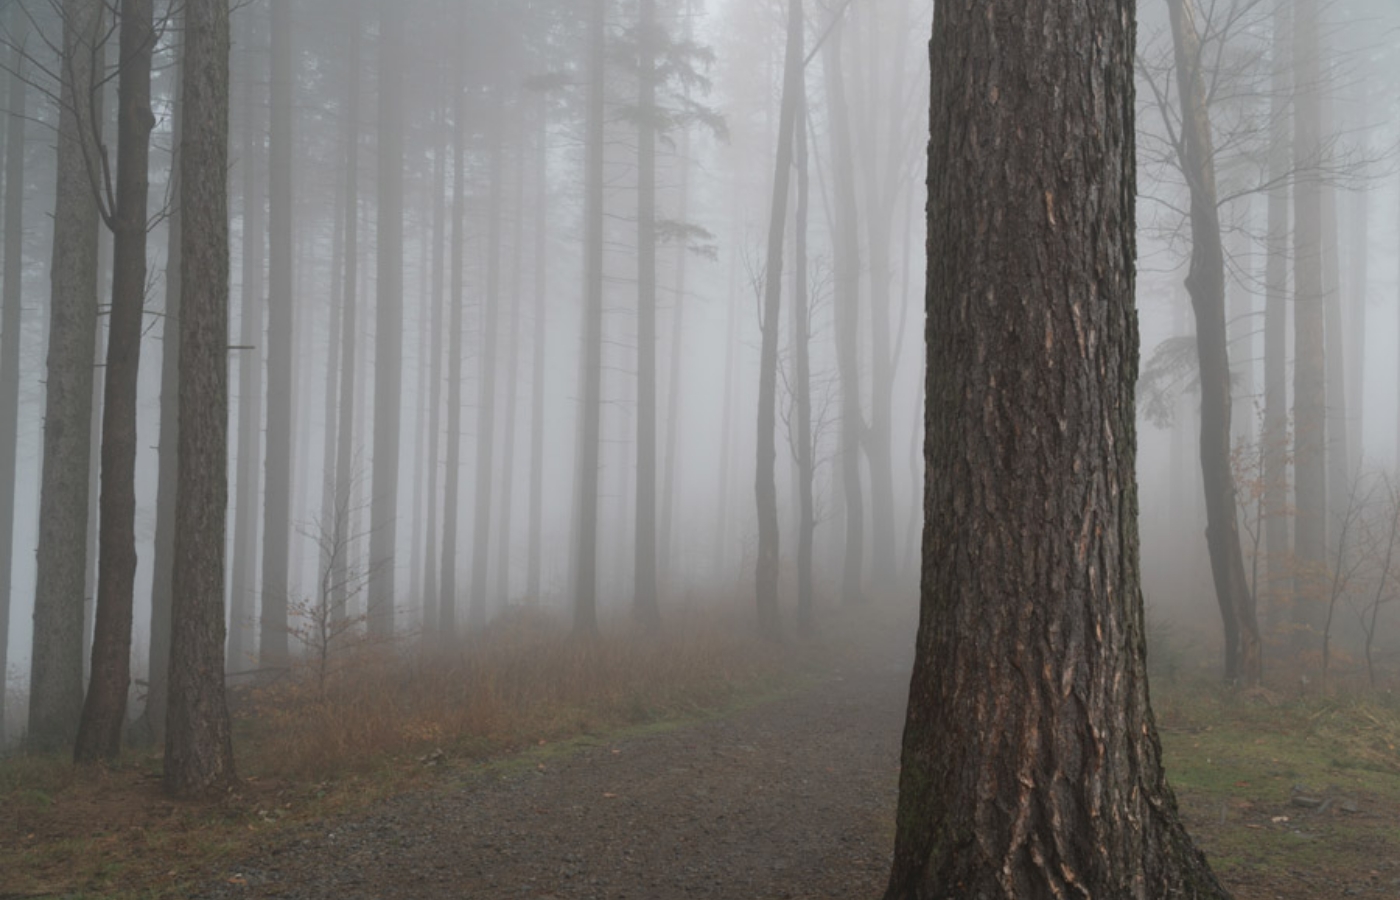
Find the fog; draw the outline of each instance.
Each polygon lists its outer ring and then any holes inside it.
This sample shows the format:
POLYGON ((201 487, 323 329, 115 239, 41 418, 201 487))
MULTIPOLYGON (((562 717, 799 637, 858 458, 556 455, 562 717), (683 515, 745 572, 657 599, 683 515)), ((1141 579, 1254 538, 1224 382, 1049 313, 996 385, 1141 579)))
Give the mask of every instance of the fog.
MULTIPOLYGON (((258 494, 289 440, 285 593, 291 629, 314 615, 329 564, 323 547, 341 520, 350 615, 373 625, 370 596, 382 589, 400 635, 468 629, 522 607, 575 615, 580 533, 596 537, 596 597, 604 618, 634 611, 639 538, 654 537, 659 612, 753 604, 759 528, 755 494, 765 264, 782 98, 785 4, 770 0, 656 0, 654 103, 640 101, 638 2, 607 3, 603 146, 589 148, 589 15, 594 5, 575 1, 401 0, 385 7, 403 25, 402 96, 385 104, 382 11, 368 0, 296 0, 285 5, 290 136, 273 135, 273 22, 268 0, 249 0, 234 9, 230 195, 232 257, 229 564, 230 672, 257 670, 264 612, 266 503, 258 494), (402 140, 401 291, 382 276, 386 185, 381 148, 402 140), (655 221, 655 371, 642 373, 643 307, 639 214, 655 221), (374 454, 398 438, 391 553, 376 555, 371 508, 386 488, 374 454), (458 493, 448 496, 452 303, 462 302, 458 493), (402 315, 398 390, 391 404, 381 391, 385 286, 402 315), (642 386, 654 387, 654 504, 638 504, 642 386), (579 519, 587 408, 598 404, 596 517, 579 519), (596 273, 603 285, 598 397, 588 396, 588 283, 596 273), (278 309, 290 325, 290 377, 280 378, 268 364, 278 309), (590 235, 589 151, 602 160, 602 233, 590 235), (456 503, 455 591, 442 591, 445 518, 456 503), (653 209, 640 179, 643 130, 655 143, 653 209), (279 139, 290 161, 290 198, 272 188, 279 139), (346 371, 342 330, 353 302, 355 370, 346 371), (348 459, 336 436, 345 411, 354 412, 348 459), (602 240, 602 273, 589 270, 589 239, 602 240), (290 265, 289 292, 278 287, 275 257, 290 265), (289 402, 289 436, 268 417, 289 402), (290 215, 290 231, 270 235, 269 219, 290 215), (338 508, 336 473, 354 486, 338 508), (350 68, 353 33, 363 48, 359 68, 350 68), (348 170, 350 121, 358 167, 348 170)), ((806 131, 811 185, 807 235, 815 616, 850 599, 850 532, 856 535, 859 593, 884 605, 916 604, 922 483, 924 177, 931 4, 909 0, 813 0, 807 7, 806 131), (852 257, 858 283, 842 285, 839 266, 852 257), (843 372, 841 341, 849 340, 855 368, 843 372), (856 446, 843 439, 843 416, 855 420, 856 446), (842 477, 854 456, 859 484, 842 477)), ((1344 404, 1327 409, 1350 437, 1341 481, 1329 473, 1328 493, 1347 496, 1352 482, 1400 470, 1400 176, 1400 8, 1388 0, 1337 1, 1322 11, 1324 154, 1279 176, 1269 171, 1277 2, 1220 0, 1201 9, 1225 247, 1235 446, 1249 459, 1264 401, 1269 187, 1321 181, 1333 221, 1323 227, 1334 260, 1323 290, 1339 305, 1344 404)), ((8 75, 25 79, 22 282, 8 690, 21 699, 30 674, 42 465, 55 161, 57 14, 48 3, 9 4, 8 75), (20 5, 36 28, 13 53, 20 5)), ((1217 667, 1222 630, 1206 547, 1195 362, 1143 387, 1143 402, 1172 410, 1169 424, 1139 417, 1139 475, 1144 586, 1152 617, 1217 667)), ((1183 283, 1191 247, 1171 37, 1164 3, 1140 4, 1138 297, 1144 367, 1196 327, 1183 283)), ((154 68, 149 267, 138 396, 133 672, 146 679, 154 579, 170 177, 178 28, 161 33, 154 68)), ((795 235, 788 227, 778 345, 776 456, 780 609, 789 621, 797 604, 799 507, 795 235)), ((1378 645, 1400 651, 1400 603, 1383 609, 1378 645)), ((102 307, 110 294, 111 232, 102 229, 102 307)), ((109 135, 115 134, 115 78, 103 85, 109 135)), ((1255 563, 1250 509, 1243 508, 1245 567, 1255 563)), ((1335 639, 1354 651, 1359 634, 1350 615, 1335 639)), ((1290 411, 1293 378, 1291 322, 1286 355, 1290 411)), ((87 565, 91 613, 96 553, 87 565)), ((1297 257, 1285 235, 1290 284, 1297 257)), ((24 722, 11 705, 9 735, 24 722)))

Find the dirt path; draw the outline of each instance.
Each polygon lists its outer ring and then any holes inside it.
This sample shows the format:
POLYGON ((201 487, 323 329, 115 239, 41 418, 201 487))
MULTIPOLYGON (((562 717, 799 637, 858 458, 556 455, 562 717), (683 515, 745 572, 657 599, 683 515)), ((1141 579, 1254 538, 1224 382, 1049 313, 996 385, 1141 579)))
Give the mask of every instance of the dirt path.
POLYGON ((907 667, 891 662, 847 671, 813 689, 727 717, 662 734, 628 739, 545 760, 536 768, 472 776, 457 787, 399 797, 369 816, 321 824, 221 873, 206 898, 415 898, 562 900, 566 898, 871 898, 879 896, 888 873, 907 667))

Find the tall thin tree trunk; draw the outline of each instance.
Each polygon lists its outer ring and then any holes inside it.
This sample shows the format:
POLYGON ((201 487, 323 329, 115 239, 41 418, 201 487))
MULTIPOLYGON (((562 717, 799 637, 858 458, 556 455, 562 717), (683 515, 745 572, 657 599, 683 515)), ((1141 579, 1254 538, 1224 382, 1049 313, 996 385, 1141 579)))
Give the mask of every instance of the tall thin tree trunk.
MULTIPOLYGON (((177 515, 179 412, 179 340, 181 240, 179 149, 183 111, 178 78, 172 116, 172 142, 167 254, 165 277, 165 313, 162 326, 162 346, 158 483, 151 608, 147 706, 143 716, 154 744, 163 744, 168 694, 175 536, 177 515)), ((183 66, 183 48, 178 63, 183 66)))
POLYGON ((180 523, 176 530, 170 700, 164 763, 164 786, 175 795, 214 794, 232 784, 235 777, 230 722, 224 688, 224 565, 227 494, 229 239, 227 196, 229 87, 229 6, 221 0, 187 0, 184 8, 186 52, 183 94, 189 128, 181 149, 181 283, 187 286, 181 309, 178 500, 180 523))
POLYGON ((504 180, 503 112, 504 108, 503 87, 497 84, 490 169, 491 173, 487 217, 487 282, 481 326, 478 389, 476 471, 473 535, 472 580, 468 628, 477 632, 486 626, 488 614, 487 594, 493 481, 497 346, 500 294, 501 239, 504 180))
POLYGON ((1275 14, 1273 41, 1273 69, 1269 111, 1270 129, 1267 252, 1265 284, 1264 416, 1261 435, 1262 475, 1264 482, 1264 544, 1268 570, 1268 621, 1271 626, 1278 624, 1286 574, 1290 571, 1289 559, 1288 471, 1287 346, 1288 275, 1290 208, 1287 174, 1292 165, 1290 124, 1287 112, 1290 83, 1291 17, 1289 4, 1280 4, 1275 14))
POLYGON ((438 620, 439 535, 438 528, 440 497, 438 476, 441 433, 441 390, 443 374, 444 264, 446 232, 446 165, 447 139, 443 120, 447 112, 440 102, 437 111, 438 133, 435 137, 432 212, 431 294, 432 326, 428 423, 426 433, 428 443, 426 533, 424 548, 424 564, 422 576, 423 630, 425 636, 433 631, 438 620))
POLYGON ((845 515, 843 519, 845 538, 842 589, 843 600, 850 605, 864 602, 862 583, 864 556, 864 502, 860 472, 860 437, 864 429, 861 400, 858 342, 860 263, 858 219, 848 105, 846 98, 840 46, 841 25, 823 47, 823 64, 827 99, 830 113, 836 229, 834 239, 834 300, 837 326, 834 330, 841 398, 841 413, 839 450, 845 515))
POLYGON ((657 29, 655 0, 640 0, 638 24, 638 273, 637 311, 638 315, 635 519, 633 610, 638 621, 646 628, 658 628, 660 619, 657 591, 657 462, 656 267, 656 62, 657 29))
POLYGON ((262 128, 255 127, 257 89, 253 10, 246 9, 241 29, 245 49, 243 91, 242 213, 241 306, 238 401, 238 435, 235 513, 230 600, 228 663, 235 671, 250 667, 255 650, 254 628, 260 523, 262 516, 262 475, 263 365, 265 342, 263 289, 266 242, 262 128))
POLYGON ((398 507, 399 449, 402 359, 403 301, 403 137, 404 113, 403 70, 404 10, 393 0, 380 0, 380 25, 378 203, 374 409, 373 479, 370 522, 371 573, 368 588, 367 611, 370 636, 383 640, 393 636, 395 611, 395 565, 398 507))
POLYGON ((1322 151, 1318 0, 1297 0, 1294 27, 1294 133, 1295 167, 1305 171, 1294 183, 1295 351, 1294 378, 1294 426, 1295 510, 1294 556, 1297 575, 1293 608, 1294 624, 1320 632, 1323 607, 1320 576, 1326 562, 1327 475, 1326 470, 1326 391, 1325 304, 1322 252, 1323 191, 1317 176, 1305 170, 1318 166, 1322 151))
POLYGON ((27 118, 25 57, 28 34, 28 15, 17 5, 7 17, 11 47, 8 69, 8 99, 5 125, 3 295, 0 301, 0 749, 7 745, 5 700, 7 693, 9 632, 14 528, 20 370, 19 365, 23 278, 23 219, 25 124, 27 118))
POLYGON ((526 598, 533 603, 541 600, 544 448, 545 355, 547 335, 546 323, 547 317, 548 193, 549 189, 548 166, 548 100, 541 97, 539 112, 536 154, 536 172, 534 272, 534 320, 533 325, 530 460, 530 483, 526 598))
POLYGON ((83 704, 85 594, 92 429, 98 301, 98 256, 99 210, 88 178, 85 160, 95 157, 102 119, 95 62, 104 28, 104 4, 98 0, 63 0, 63 74, 58 118, 56 200, 54 210, 45 410, 27 742, 30 749, 44 752, 72 746, 83 704))
POLYGON ((810 633, 814 630, 813 545, 816 524, 813 491, 815 476, 811 395, 808 266, 808 218, 810 187, 806 122, 807 114, 805 76, 799 92, 795 126, 797 189, 795 251, 796 287, 794 297, 794 331, 792 339, 795 347, 795 441, 798 490, 797 620, 800 632, 810 633))
POLYGON ((517 159, 514 204, 510 319, 504 373, 506 390, 502 445, 502 471, 500 477, 500 503, 495 596, 503 608, 510 603, 510 572, 513 547, 512 534, 512 521, 514 509, 515 449, 517 414, 520 331, 520 308, 523 301, 523 241, 525 168, 524 161, 524 126, 521 120, 519 130, 520 144, 517 159))
POLYGON ((338 428, 336 437, 334 543, 338 550, 333 567, 332 620, 341 624, 348 616, 351 550, 357 536, 352 533, 352 490, 356 477, 355 447, 358 326, 357 298, 359 262, 359 159, 360 129, 360 66, 362 47, 361 0, 350 0, 347 24, 349 49, 346 71, 347 97, 344 139, 345 165, 343 313, 338 428))
POLYGON ((292 0, 271 0, 271 111, 269 135, 269 293, 267 303, 267 406, 264 513, 262 535, 262 577, 259 657, 263 666, 281 666, 288 661, 288 638, 289 562, 293 455, 294 331, 292 127, 294 64, 292 41, 292 0))
POLYGON ((766 259, 757 426, 758 431, 756 493, 759 529, 756 571, 756 595, 759 632, 768 639, 777 639, 781 633, 778 603, 779 543, 775 462, 777 364, 784 241, 795 130, 803 70, 803 0, 789 0, 788 30, 773 194, 771 208, 766 259))
POLYGON ((1207 514, 1207 542, 1217 598, 1225 630, 1225 678, 1255 684, 1262 678, 1262 658, 1253 601, 1246 578, 1239 536, 1231 440, 1232 389, 1226 309, 1225 265, 1214 164, 1214 145, 1206 99, 1205 76, 1199 69, 1201 50, 1193 0, 1169 0, 1181 109, 1181 166, 1189 185, 1192 250, 1186 285, 1194 306, 1201 393, 1201 431, 1200 454, 1207 514))
POLYGON ((575 568, 571 581, 574 595, 574 632, 590 636, 597 631, 597 543, 599 480, 603 317, 604 164, 606 61, 606 23, 609 0, 592 0, 588 24, 589 72, 585 173, 584 252, 584 303, 581 368, 582 394, 577 466, 577 508, 573 517, 575 568))
POLYGON ((463 320, 464 316, 465 196, 466 114, 463 97, 461 59, 454 66, 452 86, 455 99, 453 111, 453 195, 451 215, 451 268, 448 365, 447 385, 446 462, 443 514, 439 617, 439 631, 444 642, 452 641, 457 631, 457 564, 462 395, 463 320))
POLYGON ((137 392, 147 266, 148 184, 150 135, 155 122, 150 103, 151 63, 155 39, 152 0, 122 0, 120 11, 119 111, 115 194, 107 217, 114 237, 114 266, 104 395, 98 589, 90 678, 74 752, 75 762, 84 763, 115 759, 120 750, 130 683, 130 657, 136 564, 135 515, 135 471, 137 448, 137 392))

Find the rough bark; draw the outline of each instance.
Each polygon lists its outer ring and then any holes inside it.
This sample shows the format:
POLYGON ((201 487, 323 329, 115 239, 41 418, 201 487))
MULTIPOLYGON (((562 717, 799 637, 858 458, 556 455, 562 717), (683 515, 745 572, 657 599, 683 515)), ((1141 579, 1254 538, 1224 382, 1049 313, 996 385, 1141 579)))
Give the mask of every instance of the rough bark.
POLYGON ((102 115, 95 86, 94 55, 105 25, 101 0, 65 0, 63 7, 63 53, 57 145, 56 201, 54 208, 45 411, 27 743, 31 750, 43 752, 71 748, 83 704, 85 579, 88 525, 97 307, 99 210, 87 174, 89 161, 95 158, 102 115))
MULTIPOLYGON (((1319 634, 1324 604, 1322 574, 1326 566, 1327 477, 1326 472, 1325 304, 1322 267, 1322 185, 1305 171, 1294 183, 1294 287, 1295 291, 1294 438, 1295 504, 1294 544, 1295 588, 1293 622, 1298 627, 1301 641, 1309 628, 1319 634)), ((1295 6, 1294 39, 1294 135, 1295 167, 1304 170, 1316 166, 1321 154, 1321 115, 1318 0, 1298 0, 1295 6)))
POLYGON ((638 140, 637 321, 638 325, 637 378, 635 523, 633 616, 646 628, 656 628, 660 621, 657 591, 657 414, 656 303, 657 295, 656 213, 657 67, 656 48, 657 28, 655 0, 640 0, 638 22, 638 140))
POLYGON ((835 316, 838 323, 834 330, 841 401, 839 445, 843 507, 844 555, 842 567, 842 596, 845 604, 863 603, 864 531, 864 501, 860 472, 860 443, 864 425, 861 400, 858 336, 860 277, 860 248, 849 110, 846 97, 840 46, 842 28, 838 25, 822 49, 826 95, 830 113, 836 232, 833 250, 835 316))
POLYGON ((370 572, 367 601, 368 630, 371 636, 385 640, 393 635, 395 610, 395 560, 397 531, 403 311, 403 69, 404 11, 394 0, 380 0, 380 55, 378 111, 378 204, 374 406, 373 476, 370 521, 370 572))
POLYGON ((268 243, 266 446, 263 460, 265 490, 263 501, 261 600, 259 657, 262 667, 284 666, 289 659, 288 637, 289 563, 293 453, 294 340, 293 289, 293 104, 294 56, 292 42, 292 0, 271 0, 270 89, 268 243))
POLYGON ((181 282, 184 287, 180 316, 179 458, 173 621, 169 707, 163 781, 166 791, 177 796, 211 795, 234 781, 231 728, 224 687, 224 557, 227 502, 229 241, 227 190, 229 92, 229 5, 221 0, 186 0, 184 8, 185 59, 182 90, 186 128, 181 139, 181 282))
POLYGON ((0 748, 7 746, 5 703, 8 683, 8 654, 13 550, 20 373, 19 361, 22 313, 24 154, 26 111, 25 50, 28 34, 28 16, 17 6, 8 18, 9 37, 12 47, 8 62, 7 112, 5 125, 3 283, 3 296, 0 300, 0 748))
POLYGON ((1253 598, 1246 576, 1239 533, 1231 438, 1232 386, 1226 314, 1226 276, 1215 172, 1214 145, 1205 88, 1205 77, 1198 64, 1202 57, 1194 0, 1169 0, 1181 110, 1181 132, 1178 151, 1190 194, 1191 255, 1186 285, 1195 314, 1201 397, 1200 455, 1207 517, 1206 541, 1225 635, 1225 678, 1255 685, 1262 676, 1262 658, 1253 598))
POLYGON ((1227 896, 1184 831, 1165 777, 1147 691, 1137 525, 1135 400, 1139 340, 1134 303, 1134 20, 1132 8, 1114 0, 1086 0, 1011 11, 942 2, 934 13, 929 164, 927 467, 921 617, 903 749, 894 866, 886 898, 1223 898, 1227 896))
POLYGON ((589 72, 585 173, 584 252, 584 305, 581 368, 582 395, 577 456, 576 510, 573 519, 575 568, 572 579, 575 633, 589 636, 597 631, 597 538, 599 481, 603 315, 604 164, 607 0, 592 0, 588 24, 589 72))
POLYGON ((149 145, 155 121, 150 102, 151 66, 155 38, 152 0, 122 0, 120 11, 116 185, 105 217, 114 237, 114 261, 103 406, 99 511, 99 567, 90 678, 73 757, 80 764, 115 759, 120 750, 130 683, 130 658, 135 577, 137 562, 135 531, 135 470, 137 450, 137 390, 147 266, 149 145))

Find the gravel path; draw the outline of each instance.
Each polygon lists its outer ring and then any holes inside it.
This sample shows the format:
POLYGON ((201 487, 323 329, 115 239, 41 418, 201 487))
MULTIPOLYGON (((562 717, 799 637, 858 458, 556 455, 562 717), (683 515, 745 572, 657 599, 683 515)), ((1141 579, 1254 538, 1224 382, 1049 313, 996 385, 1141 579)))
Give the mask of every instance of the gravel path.
POLYGON ((888 873, 907 667, 893 662, 853 669, 795 696, 660 735, 633 738, 547 759, 539 767, 506 774, 473 775, 456 787, 402 796, 360 817, 325 823, 224 872, 205 898, 334 898, 340 900, 455 898, 549 900, 576 898, 870 898, 879 897, 888 873))

